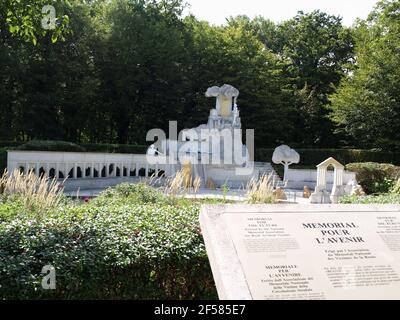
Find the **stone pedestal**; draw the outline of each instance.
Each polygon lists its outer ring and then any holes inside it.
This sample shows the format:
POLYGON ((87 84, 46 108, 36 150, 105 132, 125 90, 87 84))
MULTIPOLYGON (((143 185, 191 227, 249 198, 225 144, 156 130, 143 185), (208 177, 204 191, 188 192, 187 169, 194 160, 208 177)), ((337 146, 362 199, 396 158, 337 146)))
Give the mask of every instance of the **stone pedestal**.
POLYGON ((331 202, 331 200, 330 193, 325 189, 317 186, 317 187, 314 193, 311 194, 310 201, 311 204, 330 204, 331 202))

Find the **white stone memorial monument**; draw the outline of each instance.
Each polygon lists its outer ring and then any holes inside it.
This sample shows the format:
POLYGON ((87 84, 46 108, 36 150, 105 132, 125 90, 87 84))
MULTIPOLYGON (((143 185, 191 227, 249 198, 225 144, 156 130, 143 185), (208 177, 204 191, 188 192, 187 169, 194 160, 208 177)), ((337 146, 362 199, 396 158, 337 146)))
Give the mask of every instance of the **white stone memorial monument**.
POLYGON ((315 191, 310 198, 310 202, 313 204, 321 204, 338 203, 339 197, 346 195, 346 186, 343 182, 344 170, 344 166, 333 158, 329 158, 317 166, 317 185, 315 191), (327 189, 327 181, 326 177, 328 169, 331 165, 334 169, 334 176, 333 189, 330 195, 327 189))
MULTIPOLYGON (((258 179, 259 174, 259 170, 254 167, 254 163, 250 158, 250 154, 247 146, 243 144, 240 113, 238 108, 237 101, 239 94, 239 90, 230 85, 226 84, 221 87, 216 86, 209 88, 206 92, 206 97, 212 97, 216 98, 215 108, 211 109, 207 123, 194 128, 183 130, 179 136, 178 141, 174 140, 162 140, 158 149, 160 154, 164 155, 169 159, 177 159, 178 162, 176 166, 170 166, 171 170, 167 170, 167 176, 171 176, 176 173, 176 168, 182 165, 185 161, 190 163, 194 166, 193 170, 194 178, 199 177, 205 186, 207 180, 212 179, 218 187, 226 184, 232 188, 244 188, 251 179, 258 179)), ((149 150, 150 153, 154 153, 154 145, 149 150)))

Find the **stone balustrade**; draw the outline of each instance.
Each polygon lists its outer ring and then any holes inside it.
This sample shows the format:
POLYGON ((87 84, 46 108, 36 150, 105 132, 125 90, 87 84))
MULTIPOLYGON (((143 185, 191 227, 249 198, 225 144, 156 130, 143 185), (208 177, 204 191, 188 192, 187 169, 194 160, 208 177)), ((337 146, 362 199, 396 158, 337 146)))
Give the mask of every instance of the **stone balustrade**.
POLYGON ((140 177, 161 176, 165 174, 168 168, 165 161, 162 157, 141 155, 127 154, 93 153, 61 152, 21 151, 8 151, 7 166, 9 173, 17 169, 26 173, 32 171, 37 174, 52 178, 63 179, 67 178, 72 179, 87 179, 104 178, 127 177, 140 177))

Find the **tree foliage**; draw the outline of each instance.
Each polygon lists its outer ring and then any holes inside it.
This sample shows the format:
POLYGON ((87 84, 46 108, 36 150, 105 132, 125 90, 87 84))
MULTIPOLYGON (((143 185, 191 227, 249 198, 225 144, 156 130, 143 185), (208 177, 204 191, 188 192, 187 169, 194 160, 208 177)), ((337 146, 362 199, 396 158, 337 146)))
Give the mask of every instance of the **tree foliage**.
POLYGON ((376 143, 388 145, 398 139, 395 112, 398 77, 398 17, 395 9, 399 1, 383 2, 366 22, 360 22, 356 29, 344 28, 340 18, 317 11, 306 14, 301 12, 292 19, 278 24, 260 17, 252 19, 245 16, 231 17, 224 26, 216 26, 182 14, 185 6, 182 0, 95 0, 45 1, 56 6, 58 19, 56 30, 43 30, 40 25, 42 0, 28 6, 26 1, 5 0, 0 5, 0 110, 0 139, 23 141, 34 139, 54 139, 83 143, 113 143, 146 144, 145 138, 148 130, 154 128, 168 129, 168 120, 177 120, 179 129, 193 127, 205 122, 215 101, 206 98, 204 93, 208 87, 228 83, 242 91, 238 101, 244 128, 255 129, 256 147, 275 147, 279 144, 308 147, 336 147, 348 145, 356 147, 377 147, 376 143), (391 124, 379 131, 378 121, 391 124), (362 133, 363 139, 354 139, 362 133))
POLYGON ((340 125, 339 129, 347 134, 349 140, 353 143, 364 147, 377 148, 391 150, 400 148, 400 89, 399 85, 400 81, 400 1, 382 1, 366 21, 360 21, 357 27, 356 34, 357 43, 356 52, 357 59, 352 73, 342 81, 337 93, 332 96, 333 120, 340 125))
POLYGON ((66 9, 71 7, 70 1, 66 0, 3 0, 0 4, 0 19, 1 29, 4 34, 5 28, 8 27, 8 31, 12 34, 32 43, 36 44, 39 38, 50 35, 53 43, 59 39, 64 40, 64 36, 69 32, 68 27, 69 21, 69 17, 66 13, 66 9), (53 25, 49 27, 51 21, 48 19, 50 11, 49 6, 51 6, 54 14, 54 27, 53 25), (46 28, 42 26, 46 24, 46 28))

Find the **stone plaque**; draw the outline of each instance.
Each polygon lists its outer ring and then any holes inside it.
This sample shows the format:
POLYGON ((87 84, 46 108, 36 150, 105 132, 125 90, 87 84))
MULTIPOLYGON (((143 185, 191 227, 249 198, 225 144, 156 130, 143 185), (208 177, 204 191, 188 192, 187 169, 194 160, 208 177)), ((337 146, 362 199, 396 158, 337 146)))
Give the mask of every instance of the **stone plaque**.
POLYGON ((400 206, 383 205, 235 205, 233 206, 203 206, 200 218, 201 227, 220 299, 246 300, 307 300, 314 299, 347 300, 400 299, 400 206))

